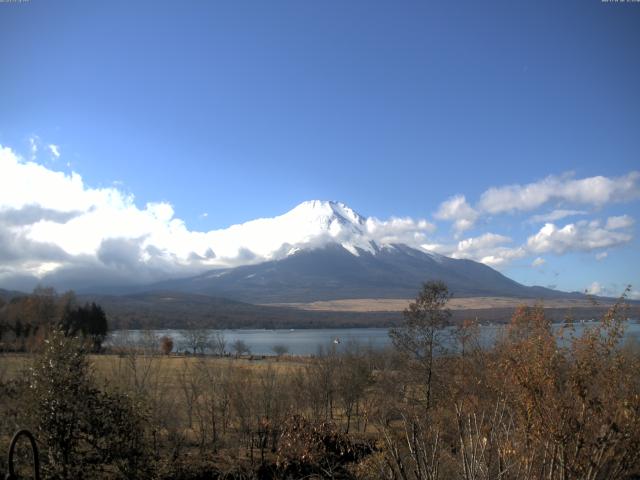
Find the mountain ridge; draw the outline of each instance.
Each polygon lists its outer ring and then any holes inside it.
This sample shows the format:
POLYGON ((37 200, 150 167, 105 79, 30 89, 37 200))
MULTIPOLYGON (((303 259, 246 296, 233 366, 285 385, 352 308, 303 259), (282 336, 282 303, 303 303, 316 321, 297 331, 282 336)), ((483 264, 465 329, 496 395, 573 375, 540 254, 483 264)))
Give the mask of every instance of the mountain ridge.
POLYGON ((356 255, 340 244, 334 243, 319 248, 299 250, 285 258, 227 269, 212 270, 196 276, 160 282, 147 286, 145 289, 175 291, 224 297, 245 302, 262 304, 288 302, 302 302, 356 298, 413 298, 423 282, 430 280, 440 280, 445 282, 456 296, 497 296, 533 298, 583 297, 579 294, 563 292, 536 286, 532 287, 524 286, 483 264, 465 259, 454 259, 421 251, 402 244, 392 244, 381 248, 376 245, 373 251, 358 249, 356 255))
POLYGON ((425 220, 394 218, 385 221, 363 216, 344 203, 333 201, 310 200, 299 204, 284 214, 271 218, 260 218, 224 229, 224 236, 202 238, 202 248, 208 248, 203 257, 198 254, 199 267, 179 278, 160 276, 158 281, 136 279, 136 271, 120 270, 115 262, 115 283, 75 288, 80 294, 110 294, 123 295, 148 291, 171 291, 225 298, 255 304, 303 302, 361 298, 413 298, 424 282, 434 280, 444 281, 455 296, 483 297, 498 296, 521 298, 583 298, 582 294, 561 292, 538 286, 529 287, 518 283, 487 265, 472 260, 447 257, 429 250, 426 235, 434 227, 425 220), (236 263, 226 264, 229 258, 236 258, 236 263))

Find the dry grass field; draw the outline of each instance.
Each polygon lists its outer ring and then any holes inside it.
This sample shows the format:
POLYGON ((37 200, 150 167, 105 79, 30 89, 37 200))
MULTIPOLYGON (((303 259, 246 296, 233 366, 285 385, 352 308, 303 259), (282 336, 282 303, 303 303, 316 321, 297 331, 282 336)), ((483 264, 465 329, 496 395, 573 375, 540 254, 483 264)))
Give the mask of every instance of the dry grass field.
MULTIPOLYGON (((40 423, 39 436, 49 435, 49 451, 57 448, 57 422, 70 412, 83 411, 83 425, 104 425, 94 419, 96 404, 108 418, 108 447, 133 439, 145 449, 136 452, 136 463, 116 463, 106 456, 102 479, 142 478, 199 480, 205 478, 258 479, 312 478, 426 480, 422 474, 403 476, 400 472, 417 471, 417 465, 441 469, 440 479, 459 478, 465 464, 489 472, 504 460, 514 471, 533 462, 543 474, 528 479, 605 478, 627 480, 640 473, 640 399, 637 372, 640 365, 637 349, 617 346, 623 332, 621 315, 610 315, 585 335, 559 350, 557 336, 540 308, 519 308, 514 314, 502 343, 487 350, 479 348, 477 324, 461 328, 458 340, 467 347, 461 355, 437 357, 432 349, 423 357, 413 353, 413 337, 399 335, 395 351, 334 353, 315 357, 228 357, 159 355, 157 349, 134 347, 86 357, 92 371, 89 376, 75 366, 75 355, 66 342, 51 341, 41 354, 0 354, 0 384, 7 392, 0 404, 4 418, 40 423), (544 462, 550 445, 553 452, 579 452, 571 457, 553 454, 577 475, 568 476, 544 462), (89 388, 80 395, 64 393, 80 379, 89 388), (469 456, 466 452, 491 441, 485 456, 469 456), (126 469, 131 465, 144 473, 131 475, 126 469), (591 469, 600 473, 592 478, 583 473, 591 469), (65 415, 51 417, 50 408, 65 415), (267 468, 274 476, 260 476, 267 468), (30 382, 10 382, 23 377, 30 382), (56 397, 46 396, 55 387, 56 397), (43 397, 53 399, 42 406, 43 397)), ((12 428, 0 433, 0 443, 8 444, 12 428)), ((82 468, 85 457, 79 454, 74 465, 82 468)), ((81 446, 92 447, 93 432, 81 446)), ((130 449, 124 449, 124 458, 131 458, 130 449)), ((491 473, 482 478, 501 478, 491 473)))
MULTIPOLYGON (((178 388, 180 379, 184 372, 192 372, 196 366, 204 366, 216 369, 234 368, 257 373, 264 371, 270 368, 278 374, 290 374, 304 367, 308 362, 309 358, 289 356, 278 358, 274 356, 263 357, 251 357, 247 356, 240 358, 231 357, 166 355, 139 355, 101 354, 99 355, 89 355, 91 366, 98 382, 115 382, 122 379, 120 372, 125 368, 143 372, 152 366, 154 375, 159 375, 166 386, 178 388)), ((10 380, 24 374, 32 365, 36 356, 28 353, 2 353, 0 357, 0 380, 10 380)))
MULTIPOLYGON (((269 304, 273 306, 281 306, 313 311, 367 312, 402 312, 414 299, 375 299, 365 298, 363 299, 349 299, 325 301, 318 301, 306 303, 291 303, 269 304)), ((498 297, 474 297, 472 298, 452 298, 447 305, 451 310, 471 310, 480 309, 515 308, 522 305, 532 306, 541 301, 537 299, 498 297)), ((594 305, 589 299, 554 299, 544 301, 543 306, 548 309, 557 308, 588 308, 594 305)), ((614 300, 602 302, 599 298, 598 303, 603 306, 613 304, 614 300)))

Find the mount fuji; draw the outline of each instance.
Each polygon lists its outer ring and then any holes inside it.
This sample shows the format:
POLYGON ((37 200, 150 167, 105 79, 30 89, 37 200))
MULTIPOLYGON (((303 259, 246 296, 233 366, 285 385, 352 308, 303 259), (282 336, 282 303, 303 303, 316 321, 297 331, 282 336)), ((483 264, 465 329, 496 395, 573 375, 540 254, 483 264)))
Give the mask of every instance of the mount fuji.
POLYGON ((285 214, 271 219, 262 219, 231 227, 235 236, 246 238, 242 247, 247 253, 246 264, 234 267, 213 269, 192 277, 164 281, 145 287, 147 290, 170 291, 223 297, 251 303, 307 302, 325 300, 365 298, 413 298, 423 282, 430 280, 443 280, 456 297, 492 296, 532 298, 557 298, 577 295, 538 287, 530 287, 519 284, 486 265, 471 260, 449 258, 420 248, 432 226, 428 222, 405 219, 394 219, 386 221, 363 217, 342 203, 322 201, 309 201, 301 204, 285 214))
POLYGON ((365 218, 343 203, 314 200, 303 202, 284 214, 271 218, 261 218, 210 233, 206 247, 209 253, 201 254, 211 266, 236 266, 265 261, 282 259, 300 250, 310 250, 329 245, 340 245, 355 256, 362 252, 375 253, 381 246, 393 243, 402 243, 417 245, 426 240, 426 235, 435 227, 427 221, 404 218, 394 218, 385 221, 372 217, 365 218))

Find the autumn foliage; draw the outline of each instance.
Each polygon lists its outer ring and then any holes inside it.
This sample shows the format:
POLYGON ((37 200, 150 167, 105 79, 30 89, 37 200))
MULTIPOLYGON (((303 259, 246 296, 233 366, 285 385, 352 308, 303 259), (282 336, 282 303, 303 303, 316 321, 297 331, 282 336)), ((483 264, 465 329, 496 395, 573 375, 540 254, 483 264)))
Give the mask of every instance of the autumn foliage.
MULTIPOLYGON (((82 340, 82 329, 75 330, 77 339, 68 331, 42 328, 43 346, 37 356, 6 354, 23 359, 36 358, 31 367, 12 378, 0 368, 0 416, 7 420, 0 428, 0 439, 6 443, 15 427, 26 425, 36 433, 43 450, 43 473, 50 478, 134 478, 195 480, 204 478, 261 479, 327 478, 357 480, 632 480, 640 476, 640 350, 623 337, 627 319, 623 298, 598 322, 582 323, 567 319, 564 325, 551 324, 542 305, 517 307, 509 324, 495 329, 499 334, 491 345, 482 341, 480 324, 472 320, 452 325, 447 307, 449 293, 444 283, 428 282, 405 313, 405 323, 391 331, 394 348, 382 351, 353 344, 321 348, 313 358, 285 357, 256 360, 244 355, 246 345, 232 345, 238 357, 204 354, 210 351, 224 352, 224 339, 220 337, 219 348, 201 348, 203 332, 193 331, 191 351, 199 355, 165 355, 172 350, 171 339, 149 336, 149 341, 132 349, 124 345, 110 355, 89 355, 93 344, 82 340)), ((24 303, 31 312, 56 313, 48 296, 24 303)), ((22 318, 15 303, 3 311, 13 319, 22 318)))

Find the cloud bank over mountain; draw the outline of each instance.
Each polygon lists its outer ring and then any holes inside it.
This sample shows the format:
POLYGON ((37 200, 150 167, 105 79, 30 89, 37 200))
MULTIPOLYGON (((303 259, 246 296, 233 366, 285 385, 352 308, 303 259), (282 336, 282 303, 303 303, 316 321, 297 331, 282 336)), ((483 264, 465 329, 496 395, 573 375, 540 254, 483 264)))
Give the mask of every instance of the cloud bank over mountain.
POLYGON ((167 202, 150 203, 138 208, 133 196, 115 188, 92 188, 86 185, 79 174, 55 171, 33 161, 22 159, 8 147, 0 148, 0 283, 21 286, 45 276, 56 283, 82 284, 84 277, 106 284, 132 280, 132 276, 141 283, 168 277, 195 273, 205 268, 225 267, 276 259, 286 255, 298 248, 311 248, 333 242, 341 243, 352 252, 357 252, 356 248, 371 249, 371 244, 404 243, 415 245, 423 242, 436 227, 425 219, 395 218, 384 220, 362 217, 345 205, 327 202, 304 202, 286 214, 273 218, 258 219, 224 229, 202 232, 189 230, 184 221, 176 217, 172 206, 167 202))
MULTIPOLYGON (((399 217, 384 219, 362 216, 340 202, 308 201, 277 217, 259 219, 217 230, 192 231, 167 202, 151 202, 139 207, 133 195, 115 187, 94 188, 86 184, 78 173, 57 171, 37 162, 37 144, 33 145, 30 159, 22 158, 10 148, 0 146, 0 287, 29 288, 38 281, 73 287, 90 282, 95 285, 115 285, 121 283, 145 283, 171 277, 191 275, 206 269, 251 264, 282 258, 302 248, 314 248, 337 242, 356 255, 360 250, 373 251, 378 246, 400 243, 457 258, 469 258, 498 268, 519 259, 531 257, 527 262, 531 269, 548 264, 543 254, 561 255, 572 252, 593 252, 600 259, 607 258, 609 250, 633 241, 634 219, 626 214, 559 224, 555 223, 568 217, 589 215, 606 205, 634 201, 640 197, 640 173, 635 171, 619 177, 595 177, 576 179, 569 175, 551 176, 531 184, 488 188, 473 206, 461 193, 444 201, 434 214, 434 219, 399 217), (531 216, 523 224, 545 222, 523 240, 515 240, 511 234, 486 231, 489 218, 524 212, 531 216), (478 235, 460 238, 473 227, 478 235), (444 223, 445 228, 437 229, 436 222, 444 223), (447 232, 446 223, 451 223, 452 232, 447 232), (550 207, 548 212, 534 211, 550 207)), ((48 149, 55 159, 63 156, 59 147, 51 143, 48 149)), ((208 205, 202 207, 215 215, 208 205)))

